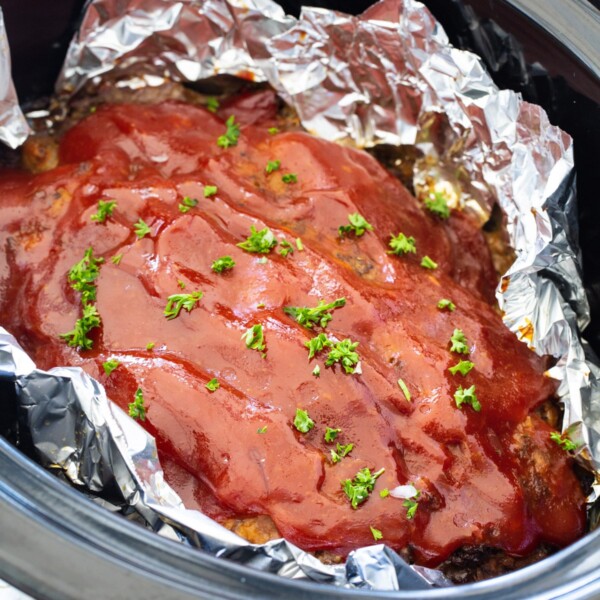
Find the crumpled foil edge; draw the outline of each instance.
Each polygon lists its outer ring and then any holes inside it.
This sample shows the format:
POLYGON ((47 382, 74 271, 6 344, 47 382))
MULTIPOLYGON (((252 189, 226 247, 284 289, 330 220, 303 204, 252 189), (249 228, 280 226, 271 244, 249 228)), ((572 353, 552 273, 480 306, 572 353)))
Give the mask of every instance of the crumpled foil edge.
MULTIPOLYGON (((415 164, 416 194, 427 195, 432 177, 448 190, 454 205, 467 208, 485 220, 496 200, 505 211, 508 233, 518 258, 504 276, 497 295, 507 326, 539 354, 551 354, 558 360, 548 374, 560 381, 559 394, 565 405, 565 429, 580 445, 580 455, 600 466, 598 366, 588 360, 577 330, 587 324, 588 310, 582 284, 577 247, 572 142, 569 136, 550 124, 542 109, 522 101, 513 91, 498 91, 476 55, 450 47, 445 32, 422 4, 413 0, 383 0, 358 18, 322 9, 304 9, 299 21, 287 16, 270 0, 187 0, 178 2, 94 0, 88 4, 81 28, 70 46, 56 90, 65 99, 108 73, 156 86, 156 80, 197 81, 222 73, 269 82, 296 111, 306 129, 326 139, 367 147, 379 144, 411 144, 420 150, 424 158, 415 164)), ((108 401, 101 386, 79 369, 57 367, 48 373, 35 370, 9 335, 0 331, 0 376, 17 375, 21 406, 45 467, 61 469, 71 481, 116 504, 130 504, 158 533, 184 539, 214 554, 285 576, 371 589, 398 589, 450 584, 438 571, 408 566, 396 553, 381 545, 355 550, 344 565, 327 566, 283 539, 253 546, 196 511, 185 510, 179 498, 164 481, 153 440, 135 422, 108 401), (48 422, 49 409, 38 401, 44 397, 61 406, 67 418, 48 422)))

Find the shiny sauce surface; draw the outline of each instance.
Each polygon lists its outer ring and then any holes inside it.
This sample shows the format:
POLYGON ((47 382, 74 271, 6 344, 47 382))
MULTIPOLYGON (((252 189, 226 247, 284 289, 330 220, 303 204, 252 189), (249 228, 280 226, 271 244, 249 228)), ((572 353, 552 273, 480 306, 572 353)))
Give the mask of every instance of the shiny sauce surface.
POLYGON ((584 497, 568 456, 550 438, 551 429, 533 411, 554 393, 554 383, 544 375, 544 363, 506 329, 493 306, 494 273, 483 237, 466 215, 454 213, 446 223, 427 211, 367 153, 325 142, 300 131, 268 133, 277 123, 277 104, 269 93, 241 99, 214 115, 200 107, 173 102, 153 106, 107 105, 72 128, 60 142, 60 166, 39 176, 7 171, 0 175, 0 311, 3 325, 16 335, 41 369, 61 364, 81 366, 105 385, 109 397, 127 411, 138 387, 143 390, 147 417, 142 424, 156 437, 169 479, 191 508, 197 507, 218 520, 268 514, 282 535, 305 550, 328 550, 341 555, 374 542, 370 526, 381 531, 384 543, 398 550, 409 548, 416 562, 434 567, 463 545, 485 545, 523 556, 544 542, 562 547, 583 534, 585 527, 584 497), (97 282, 97 307, 103 326, 92 331, 93 349, 81 352, 58 339, 80 316, 80 295, 70 287, 66 274, 90 246, 104 259, 97 282), (357 341, 362 374, 346 374, 340 366, 326 367, 327 350, 309 361, 305 342, 322 331, 333 339, 357 341), (303 328, 282 310, 285 306, 310 306, 345 297, 325 330, 303 328), (384 470, 368 499, 353 510, 341 484, 364 468, 384 470), (249 254, 235 245, 248 237, 251 228, 269 227, 281 244, 268 254, 249 254), (199 291, 204 295, 194 309, 168 321, 163 313, 169 295, 199 291), (411 483, 421 492, 413 519, 400 499, 380 496, 380 491, 411 483), (216 144, 228 115, 235 114, 242 130, 237 145, 226 149, 216 144), (374 228, 361 237, 337 235, 351 213, 361 213, 374 228), (389 236, 401 232, 416 239, 417 254, 389 255, 389 236), (475 384, 482 411, 455 406, 454 391, 475 384), (335 443, 355 445, 337 464, 330 460, 334 445, 323 440, 326 427, 342 429, 335 443), (264 326, 265 353, 247 348, 241 336, 256 323, 264 326), (464 331, 470 350, 468 357, 449 352, 454 328, 464 331), (91 221, 100 199, 117 201, 113 215, 102 224, 91 221), (316 426, 306 434, 292 426, 297 407, 307 411, 316 426), (236 267, 219 275, 211 270, 212 261, 226 254, 234 259, 236 267), (447 371, 463 357, 476 365, 466 377, 447 371), (152 233, 138 240, 132 226, 142 218, 152 233), (108 377, 101 364, 114 357, 121 365, 108 377), (185 196, 199 200, 186 214, 177 208, 185 196), (435 271, 419 266, 424 254, 439 263, 435 271), (440 298, 452 299, 456 311, 437 309, 440 298), (296 250, 285 257, 278 253, 285 238, 296 250), (281 169, 269 174, 264 171, 269 160, 280 160, 281 169), (204 384, 216 377, 221 387, 212 394, 204 384), (402 378, 412 395, 408 402, 398 384, 402 378), (217 186, 217 194, 204 198, 205 185, 217 186), (297 183, 283 183, 284 173, 297 174, 297 183), (123 254, 117 265, 110 258, 123 254))

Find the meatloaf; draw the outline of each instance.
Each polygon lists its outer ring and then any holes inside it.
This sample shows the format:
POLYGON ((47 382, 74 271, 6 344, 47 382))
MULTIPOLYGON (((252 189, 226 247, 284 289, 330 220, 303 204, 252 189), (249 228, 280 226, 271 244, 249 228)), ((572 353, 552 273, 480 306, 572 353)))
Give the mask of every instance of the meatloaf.
POLYGON ((59 365, 80 366, 104 384, 109 397, 155 436, 168 479, 188 504, 257 541, 279 534, 307 551, 341 558, 357 547, 383 542, 421 565, 436 567, 460 550, 484 548, 508 557, 527 557, 543 548, 564 546, 582 535, 586 526, 585 500, 569 454, 537 409, 554 395, 555 385, 545 374, 546 364, 506 329, 494 304, 495 275, 486 243, 476 223, 460 210, 449 211, 438 196, 425 206, 368 153, 325 141, 279 121, 275 96, 264 92, 209 109, 172 100, 154 105, 116 104, 101 106, 61 136, 56 167, 37 175, 11 170, 0 173, 0 311, 3 325, 15 334, 41 369, 59 365))

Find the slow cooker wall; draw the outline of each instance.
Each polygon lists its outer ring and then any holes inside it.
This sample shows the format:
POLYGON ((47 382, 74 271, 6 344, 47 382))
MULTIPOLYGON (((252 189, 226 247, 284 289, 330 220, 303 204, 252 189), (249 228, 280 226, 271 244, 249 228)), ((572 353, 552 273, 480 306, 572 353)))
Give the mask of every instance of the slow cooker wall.
MULTIPOLYGON (((342 598, 390 597, 390 594, 349 591, 286 580, 248 569, 163 539, 105 511, 33 463, 11 445, 0 438, 0 576, 38 598, 342 598)), ((600 83, 594 74, 600 65, 600 17, 584 20, 574 31, 592 32, 592 39, 585 40, 586 52, 577 53, 577 39, 569 39, 569 50, 562 42, 568 34, 559 22, 535 23, 531 18, 537 0, 425 0, 457 46, 472 49, 482 55, 499 86, 520 90, 526 99, 543 104, 553 121, 575 137, 585 276, 595 315, 591 330, 596 347, 600 350, 600 301, 600 255, 593 251, 598 232, 600 206, 596 199, 600 175, 596 165, 600 150, 600 83), (533 50, 546 47, 552 48, 552 64, 531 65, 540 59, 533 50), (598 53, 590 60, 589 45, 598 53), (581 88, 582 79, 590 84, 581 88)), ((5 12, 20 97, 30 102, 50 92, 80 10, 82 0, 62 0, 61 6, 41 0, 3 0, 2 7, 5 12), (30 26, 34 17, 40 28, 40 35, 32 35, 30 26)), ((600 598, 600 575, 596 568, 600 554, 600 531, 541 563, 496 580, 450 590, 393 593, 394 598, 578 598, 600 598)), ((279 2, 290 12, 297 12, 300 3, 283 0, 279 2)), ((349 3, 324 2, 320 4, 348 11, 349 3)), ((352 11, 359 12, 371 1, 351 2, 352 11)), ((5 388, 0 391, 0 400, 5 407, 10 400, 5 388)), ((573 6, 564 4, 565 12, 573 6)))

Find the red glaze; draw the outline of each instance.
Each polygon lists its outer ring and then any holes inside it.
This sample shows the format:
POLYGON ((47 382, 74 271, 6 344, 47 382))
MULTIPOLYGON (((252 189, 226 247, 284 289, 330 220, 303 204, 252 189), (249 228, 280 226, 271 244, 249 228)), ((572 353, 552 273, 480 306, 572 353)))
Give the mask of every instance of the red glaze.
POLYGON ((465 215, 454 214, 446 224, 426 212, 407 191, 366 153, 325 142, 301 132, 267 134, 275 122, 276 103, 264 94, 227 108, 244 124, 238 146, 222 150, 215 142, 225 129, 222 119, 198 107, 170 102, 155 106, 106 106, 70 130, 61 142, 61 167, 38 176, 4 172, 0 178, 0 241, 7 252, 0 260, 1 313, 4 324, 17 335, 42 369, 58 364, 79 365, 101 380, 113 400, 126 410, 138 385, 144 392, 148 430, 155 434, 176 488, 215 518, 270 514, 282 535, 306 550, 328 549, 343 554, 373 541, 369 526, 382 530, 384 542, 397 549, 410 545, 418 562, 434 566, 464 544, 487 544, 521 556, 545 540, 562 547, 584 533, 584 497, 568 456, 549 439, 549 428, 529 413, 553 393, 554 384, 543 375, 543 363, 506 329, 492 306, 493 272, 483 237, 465 215), (314 335, 283 313, 283 305, 312 306, 344 296, 348 304, 334 312, 327 334, 358 341, 363 375, 347 375, 338 367, 324 368, 325 353, 308 363, 304 342, 314 335), (99 275, 97 306, 104 325, 94 332, 94 350, 80 353, 68 347, 57 336, 71 329, 80 312, 79 297, 68 285, 66 273, 90 245, 106 260, 99 275), (272 251, 265 263, 234 245, 247 237, 251 225, 265 227, 291 242, 301 236, 305 250, 284 258, 272 251), (368 501, 353 510, 340 485, 363 468, 385 469, 368 501), (193 311, 168 321, 163 314, 168 295, 181 292, 177 280, 185 281, 187 293, 201 289, 205 295, 193 311), (453 329, 461 327, 469 341, 474 370, 464 378, 446 371, 461 358, 448 350, 453 329), (408 520, 401 500, 379 497, 379 490, 413 482, 422 493, 415 519, 408 520), (323 437, 326 426, 341 428, 340 444, 355 443, 351 454, 333 466, 323 437), (337 229, 353 211, 363 214, 375 229, 361 237, 338 238, 337 229), (418 253, 404 258, 387 254, 390 232, 415 236, 418 253), (247 349, 240 335, 256 322, 264 325, 267 355, 247 349), (454 405, 454 390, 475 384, 482 412, 454 405), (101 198, 118 201, 113 217, 101 225, 89 220, 101 198), (317 425, 306 435, 291 426, 297 407, 305 408, 317 425), (236 268, 220 275, 211 272, 211 262, 224 254, 234 257, 236 268), (153 234, 138 241, 131 227, 141 217, 150 225, 153 234), (198 206, 183 215, 176 207, 184 195, 198 198, 198 206), (112 356, 122 364, 107 378, 100 364, 112 356), (455 312, 439 311, 436 302, 445 296, 457 305, 455 312), (418 264, 425 253, 440 264, 434 272, 418 264), (398 377, 406 382, 413 397, 408 403, 397 385, 398 377), (217 376, 222 388, 210 394, 204 383, 217 376), (266 175, 265 164, 280 159, 282 170, 266 175), (204 199, 203 186, 218 185, 216 197, 204 199), (283 184, 282 173, 297 173, 297 184, 283 184), (121 253, 123 261, 116 267, 109 257, 121 253), (319 379, 310 374, 317 363, 322 367, 319 379))

